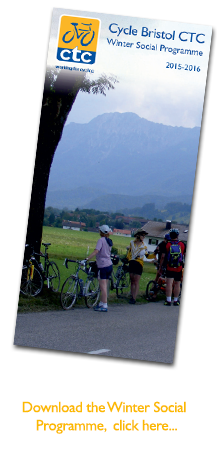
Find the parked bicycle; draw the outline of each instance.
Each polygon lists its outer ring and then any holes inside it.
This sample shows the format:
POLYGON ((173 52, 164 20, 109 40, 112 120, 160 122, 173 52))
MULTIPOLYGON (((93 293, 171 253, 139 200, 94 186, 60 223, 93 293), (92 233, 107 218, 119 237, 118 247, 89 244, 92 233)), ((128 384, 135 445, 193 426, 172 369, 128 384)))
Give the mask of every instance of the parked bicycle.
POLYGON ((38 295, 42 290, 43 286, 43 280, 42 276, 40 272, 34 265, 32 260, 28 258, 25 265, 23 265, 22 272, 20 289, 20 293, 24 295, 25 296, 30 296, 34 297, 38 295))
POLYGON ((112 259, 113 266, 118 264, 119 260, 120 259, 121 261, 121 265, 119 265, 115 273, 113 269, 110 279, 109 286, 111 290, 116 289, 116 294, 118 298, 127 297, 130 293, 130 280, 129 269, 127 264, 128 262, 127 258, 120 258, 117 255, 112 255, 111 259, 112 259))
MULTIPOLYGON (((157 295, 166 295, 166 270, 164 269, 162 274, 156 283, 155 280, 150 280, 147 285, 146 290, 146 299, 149 301, 154 301, 157 299, 157 295)), ((180 300, 181 296, 182 283, 181 281, 179 298, 180 300)))
POLYGON ((62 287, 60 299, 62 308, 66 310, 72 309, 75 305, 78 299, 84 297, 86 306, 89 308, 93 307, 98 304, 99 299, 100 295, 100 291, 99 282, 97 278, 98 272, 96 262, 89 262, 87 266, 87 261, 83 262, 83 261, 67 259, 66 257, 64 264, 68 270, 68 262, 76 263, 77 267, 76 272, 69 276, 65 281, 62 287), (87 275, 86 282, 85 282, 80 278, 79 273, 81 271, 87 275))
POLYGON ((27 259, 25 264, 22 269, 22 273, 20 291, 23 295, 28 296, 37 296, 42 290, 44 282, 46 279, 48 288, 55 292, 59 291, 60 283, 60 273, 57 264, 53 261, 49 261, 48 248, 52 243, 41 243, 45 248, 45 252, 35 253, 32 245, 25 244, 26 252, 29 252, 29 256, 27 259), (44 266, 39 261, 39 257, 44 258, 44 266))
POLYGON ((158 294, 162 294, 165 295, 166 293, 166 280, 163 276, 159 277, 158 282, 156 282, 153 280, 149 281, 146 288, 146 299, 149 301, 155 301, 157 297, 158 294))

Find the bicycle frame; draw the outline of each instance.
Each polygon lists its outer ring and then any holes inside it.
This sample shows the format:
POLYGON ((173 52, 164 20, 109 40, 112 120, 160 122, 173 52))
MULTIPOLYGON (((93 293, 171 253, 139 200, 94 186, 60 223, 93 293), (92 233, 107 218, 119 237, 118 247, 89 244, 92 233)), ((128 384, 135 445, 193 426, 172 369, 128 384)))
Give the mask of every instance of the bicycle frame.
POLYGON ((44 269, 45 273, 47 272, 47 268, 49 264, 48 246, 45 246, 45 253, 42 253, 41 251, 40 255, 43 259, 44 257, 44 269))
POLYGON ((110 284, 110 288, 112 291, 115 287, 116 289, 116 282, 117 284, 116 276, 113 269, 112 268, 112 272, 110 276, 109 277, 109 281, 111 282, 110 284))
POLYGON ((48 247, 50 245, 43 244, 45 247, 45 252, 39 252, 41 253, 34 252, 33 247, 32 250, 31 257, 34 258, 35 261, 38 265, 39 267, 39 264, 35 256, 40 256, 38 257, 44 258, 44 263, 43 270, 46 276, 47 272, 47 267, 49 266, 49 262, 48 247))
POLYGON ((55 262, 49 260, 48 249, 48 247, 52 244, 48 243, 48 244, 43 243, 42 245, 46 248, 44 253, 42 252, 38 253, 34 251, 34 247, 32 245, 26 244, 26 247, 30 247, 30 256, 29 258, 31 262, 41 274, 43 281, 47 279, 47 283, 48 289, 51 288, 53 289, 52 280, 54 279, 58 279, 59 280, 58 285, 58 287, 54 289, 54 291, 58 291, 60 283, 60 275, 59 270, 55 262), (55 268, 56 267, 57 271, 55 272, 54 273, 53 278, 49 273, 49 266, 53 267, 53 264, 55 268), (44 267, 40 262, 39 258, 35 258, 38 257, 44 258, 44 267))
MULTIPOLYGON (((41 283, 39 280, 38 284, 43 286, 44 281, 47 280, 47 286, 54 291, 58 291, 60 283, 60 273, 56 263, 53 261, 49 261, 49 257, 47 251, 50 244, 43 244, 45 247, 45 252, 36 253, 34 250, 34 247, 29 244, 26 244, 25 247, 31 247, 30 256, 26 258, 26 264, 22 266, 15 266, 18 273, 17 279, 18 283, 17 285, 20 286, 22 272, 23 270, 23 285, 24 283, 24 270, 26 269, 26 278, 27 283, 32 282, 35 287, 37 284, 37 278, 41 279, 41 283), (40 263, 36 256, 44 258, 44 267, 40 263)), ((22 247, 22 244, 16 244, 16 246, 22 247)), ((30 296, 36 296, 34 294, 30 296)))
POLYGON ((118 267, 115 273, 114 274, 114 270, 112 270, 112 273, 109 279, 112 283, 114 285, 110 288, 113 290, 113 289, 117 289, 118 286, 120 281, 122 278, 126 273, 125 269, 124 271, 125 264, 123 261, 122 264, 118 266, 118 267))
POLYGON ((68 262, 72 262, 78 264, 77 270, 68 277, 67 278, 64 283, 61 290, 61 305, 63 309, 67 310, 73 308, 76 302, 76 299, 84 297, 86 306, 89 308, 97 304, 100 295, 100 291, 98 278, 94 274, 91 265, 87 268, 85 263, 83 269, 82 266, 81 261, 75 260, 71 260, 66 257, 64 264, 68 269, 68 262), (85 283, 81 283, 79 275, 80 270, 87 275, 85 283))
POLYGON ((34 265, 33 265, 31 260, 29 260, 29 264, 27 272, 27 281, 29 280, 33 280, 34 269, 34 265))
MULTIPOLYGON (((30 256, 29 260, 28 258, 25 265, 24 263, 21 267, 24 269, 26 266, 27 270, 27 280, 33 280, 34 266, 33 262, 32 261, 30 256)), ((16 246, 22 248, 22 243, 16 243, 16 246)), ((30 247, 29 246, 29 243, 27 243, 23 246, 26 248, 30 247)), ((16 269, 20 270, 20 265, 16 265, 16 269)))
POLYGON ((78 265, 76 272, 71 274, 78 282, 80 287, 81 292, 80 297, 85 296, 86 285, 87 283, 92 277, 90 269, 87 270, 86 265, 85 265, 83 270, 82 265, 80 261, 76 260, 71 260, 67 258, 65 258, 64 264, 68 270, 68 262, 70 262, 77 263, 78 265), (80 285, 80 281, 79 272, 81 271, 87 275, 87 279, 85 284, 82 286, 80 285))
POLYGON ((29 296, 36 296, 41 292, 43 285, 43 280, 42 276, 39 271, 34 265, 32 260, 30 258, 25 266, 23 264, 22 271, 20 288, 20 292, 22 295, 29 296))

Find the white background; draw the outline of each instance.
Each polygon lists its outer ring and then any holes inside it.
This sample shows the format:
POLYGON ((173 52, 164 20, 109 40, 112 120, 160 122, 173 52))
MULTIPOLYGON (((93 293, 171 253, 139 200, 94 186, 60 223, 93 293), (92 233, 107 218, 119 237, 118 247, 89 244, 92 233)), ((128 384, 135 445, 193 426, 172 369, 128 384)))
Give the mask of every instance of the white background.
MULTIPOLYGON (((190 460, 199 460, 221 459, 223 451, 222 443, 223 427, 223 341, 221 337, 223 322, 223 310, 219 312, 220 333, 219 354, 220 360, 219 373, 127 373, 76 373, 74 368, 74 373, 10 373, 9 364, 9 287, 8 283, 9 265, 9 239, 3 227, 2 232, 2 254, 1 277, 2 286, 1 347, 2 354, 1 381, 1 449, 4 459, 41 460, 79 459, 84 460, 127 459, 190 460), (120 415, 105 413, 103 419, 108 428, 107 433, 69 433, 58 435, 53 432, 35 432, 36 414, 22 414, 22 401, 29 401, 35 404, 56 404, 60 401, 66 404, 73 404, 94 402, 100 404, 115 400, 124 401, 128 404, 153 404, 154 400, 166 404, 187 402, 187 412, 178 414, 163 414, 160 420, 176 427, 178 431, 116 433, 111 430, 112 424, 120 419, 120 415)), ((6 191, 9 184, 9 160, 6 133, 9 117, 9 79, 2 69, 1 78, 1 86, 4 90, 2 96, 2 113, 6 126, 2 133, 2 169, 1 184, 4 202, 2 214, 5 223, 9 222, 9 203, 6 199, 6 191)), ((220 215, 219 223, 220 235, 223 231, 222 181, 223 171, 222 149, 220 144, 219 177, 220 215)), ((222 44, 223 14, 223 7, 219 6, 220 49, 222 44)), ((6 8, 1 32, 5 34, 9 31, 8 12, 6 8)), ((9 54, 4 59, 5 69, 9 69, 9 54)), ((222 105, 219 104, 219 116, 223 127, 222 105)), ((219 273, 221 278, 223 261, 219 259, 219 273)), ((144 418, 155 422, 154 413, 144 418)), ((54 415, 47 422, 62 420, 54 415)), ((223 102, 223 91, 221 86, 219 99, 223 102)), ((129 416, 122 414, 122 419, 133 419, 129 416)), ((220 59, 220 73, 222 76, 222 60, 220 59)), ((83 412, 83 420, 89 420, 83 412)), ((219 296, 221 308, 223 299, 219 296)), ((102 420, 101 415, 98 420, 102 420)))
POLYGON ((16 382, 11 378, 9 391, 10 399, 8 405, 4 405, 8 410, 5 414, 4 422, 10 434, 11 442, 6 451, 24 460, 72 459, 93 460, 149 459, 154 458, 159 460, 220 459, 221 440, 223 429, 221 413, 221 405, 218 398, 221 394, 220 381, 217 374, 201 373, 112 373, 77 373, 64 373, 16 374, 16 382), (22 413, 22 401, 30 402, 34 405, 57 404, 60 400, 63 405, 77 405, 82 401, 84 405, 93 402, 97 404, 106 406, 106 402, 122 401, 128 404, 151 405, 150 411, 146 414, 140 413, 97 413, 90 415, 84 410, 82 414, 78 413, 53 413, 46 415, 42 413, 22 413), (107 432, 76 432, 70 431, 60 434, 48 431, 36 431, 36 422, 37 418, 47 423, 74 422, 92 422, 103 423, 107 428, 107 432), (150 423, 161 422, 178 429, 177 431, 117 432, 113 431, 113 424, 121 420, 130 422, 133 418, 135 422, 144 420, 150 423), (153 405, 156 401, 166 405, 186 403, 187 413, 154 413, 153 405))

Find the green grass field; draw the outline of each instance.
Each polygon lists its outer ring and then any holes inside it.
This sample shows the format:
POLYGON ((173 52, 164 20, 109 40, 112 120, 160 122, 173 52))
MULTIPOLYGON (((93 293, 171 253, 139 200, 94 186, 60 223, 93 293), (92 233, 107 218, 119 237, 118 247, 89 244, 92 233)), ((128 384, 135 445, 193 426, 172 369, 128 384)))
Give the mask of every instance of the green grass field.
MULTIPOLYGON (((65 258, 74 259, 84 259, 87 255, 88 247, 89 249, 89 255, 94 249, 100 234, 89 232, 82 232, 50 227, 43 227, 43 237, 42 241, 45 243, 51 243, 49 250, 49 259, 53 260, 57 263, 60 273, 61 280, 60 289, 65 280, 75 269, 75 264, 69 263, 67 270, 63 264, 65 258)), ((53 293, 45 287, 43 291, 38 297, 29 299, 20 296, 19 303, 19 311, 22 312, 37 310, 61 309, 60 302, 60 293, 53 293)), ((156 270, 154 264, 146 261, 140 283, 140 292, 137 301, 141 302, 145 302, 144 296, 148 281, 155 278, 156 270)), ((113 245, 118 251, 118 255, 125 255, 130 242, 130 238, 116 236, 112 236, 113 245)), ((108 302, 111 303, 120 302, 120 298, 118 301, 114 292, 110 292, 108 302)), ((85 275, 83 272, 81 277, 85 280, 85 275)), ((78 302, 84 304, 84 299, 78 302)))

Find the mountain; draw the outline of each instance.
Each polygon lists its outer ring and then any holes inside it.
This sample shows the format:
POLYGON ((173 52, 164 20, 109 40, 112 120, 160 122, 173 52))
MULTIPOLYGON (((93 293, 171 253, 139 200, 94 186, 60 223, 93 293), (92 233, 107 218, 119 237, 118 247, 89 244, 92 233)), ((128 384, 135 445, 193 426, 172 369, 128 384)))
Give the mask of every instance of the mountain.
MULTIPOLYGON (((92 203, 104 202, 105 206, 108 201, 115 205, 112 195, 116 195, 116 203, 120 196, 143 196, 144 203, 133 203, 133 207, 138 207, 150 202, 149 196, 163 196, 174 202, 173 197, 180 202, 180 195, 192 197, 200 132, 198 127, 193 128, 173 127, 150 122, 133 113, 116 113, 101 114, 86 124, 71 123, 65 126, 61 140, 56 151, 50 174, 47 201, 47 205, 62 207, 74 202, 75 204, 72 208, 78 206, 102 209, 97 206, 88 206, 92 203), (69 204, 65 205, 66 197, 69 204)), ((130 198, 128 203, 120 204, 119 208, 130 208, 130 198)))
POLYGON ((70 190, 60 190, 52 191, 48 190, 46 201, 46 206, 51 206, 57 208, 62 209, 66 207, 73 210, 78 207, 85 207, 85 204, 102 196, 107 193, 106 188, 104 190, 103 188, 99 189, 92 187, 80 187, 70 190))
POLYGON ((150 203, 154 203, 156 208, 162 209, 166 205, 168 201, 191 204, 192 200, 192 195, 181 195, 169 197, 165 196, 149 195, 143 195, 139 196, 116 194, 107 194, 105 190, 85 187, 80 187, 73 190, 48 191, 46 202, 46 207, 50 206, 61 209, 66 208, 74 211, 77 207, 81 209, 84 208, 102 211, 116 212, 118 211, 127 213, 127 209, 141 207, 145 204, 150 203))

